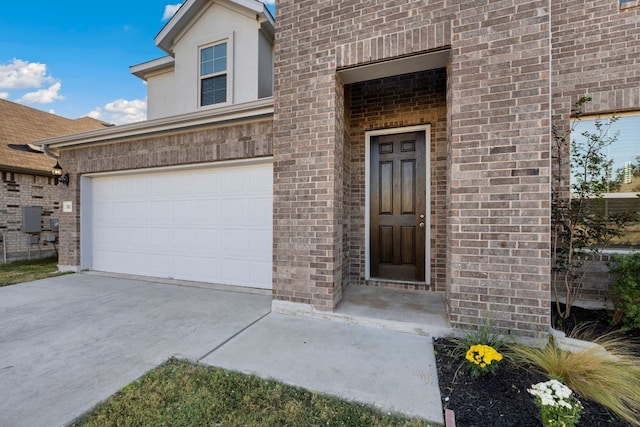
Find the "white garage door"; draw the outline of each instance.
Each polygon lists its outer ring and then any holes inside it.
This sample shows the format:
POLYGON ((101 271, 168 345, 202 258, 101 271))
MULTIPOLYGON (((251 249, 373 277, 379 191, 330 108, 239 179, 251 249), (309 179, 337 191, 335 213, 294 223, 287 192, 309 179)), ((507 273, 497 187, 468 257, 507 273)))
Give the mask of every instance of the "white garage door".
POLYGON ((90 221, 91 266, 92 270, 217 283, 267 289, 272 288, 272 163, 264 164, 237 165, 199 169, 92 177, 90 181, 90 203, 90 221))

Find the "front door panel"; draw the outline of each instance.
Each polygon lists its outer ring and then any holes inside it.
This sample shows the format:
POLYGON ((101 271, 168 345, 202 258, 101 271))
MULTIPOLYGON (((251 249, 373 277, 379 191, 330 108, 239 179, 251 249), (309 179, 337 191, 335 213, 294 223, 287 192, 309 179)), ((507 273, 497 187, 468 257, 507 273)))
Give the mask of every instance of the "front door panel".
POLYGON ((425 135, 423 131, 372 137, 370 146, 371 152, 370 237, 371 277, 392 280, 425 281, 425 248, 427 224, 426 213, 426 174, 425 135))

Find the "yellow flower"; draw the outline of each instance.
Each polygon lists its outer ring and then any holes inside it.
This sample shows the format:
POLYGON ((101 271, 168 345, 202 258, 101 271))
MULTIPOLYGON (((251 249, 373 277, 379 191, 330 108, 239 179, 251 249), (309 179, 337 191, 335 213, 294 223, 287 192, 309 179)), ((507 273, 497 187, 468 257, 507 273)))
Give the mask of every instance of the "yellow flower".
POLYGON ((487 345, 478 344, 470 347, 465 356, 466 360, 467 360, 483 368, 495 361, 499 362, 504 357, 492 347, 487 345))

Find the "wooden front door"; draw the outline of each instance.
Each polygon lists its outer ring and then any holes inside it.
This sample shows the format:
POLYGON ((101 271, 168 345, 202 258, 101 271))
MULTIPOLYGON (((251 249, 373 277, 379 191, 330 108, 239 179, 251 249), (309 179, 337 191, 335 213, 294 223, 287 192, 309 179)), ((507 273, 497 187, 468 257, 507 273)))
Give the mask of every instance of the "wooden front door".
POLYGON ((428 223, 426 216, 426 178, 425 131, 371 137, 370 194, 370 277, 392 280, 425 281, 425 246, 428 223))

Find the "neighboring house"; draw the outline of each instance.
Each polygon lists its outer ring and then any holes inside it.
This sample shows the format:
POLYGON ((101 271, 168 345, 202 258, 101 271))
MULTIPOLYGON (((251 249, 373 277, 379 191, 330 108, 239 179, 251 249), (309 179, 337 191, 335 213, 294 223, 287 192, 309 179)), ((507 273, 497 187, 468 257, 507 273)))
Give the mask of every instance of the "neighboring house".
POLYGON ((51 221, 58 219, 60 210, 58 192, 52 174, 52 168, 57 161, 43 153, 41 146, 33 145, 34 141, 49 137, 65 135, 91 130, 105 128, 105 123, 88 117, 72 120, 9 101, 0 99, 0 198, 0 262, 26 258, 30 256, 36 257, 56 253, 50 236, 57 236, 57 230, 51 230, 51 221), (23 222, 23 210, 27 207, 33 207, 30 212, 40 215, 40 232, 32 228, 25 228, 23 222))
POLYGON ((490 315, 505 333, 544 337, 550 328, 550 160, 552 127, 569 128, 572 103, 585 94, 593 97, 589 113, 640 112, 640 10, 636 1, 602 0, 581 2, 572 7, 564 2, 510 0, 498 2, 390 1, 367 2, 331 0, 321 2, 277 1, 277 24, 262 3, 252 0, 187 0, 154 41, 170 56, 132 67, 132 73, 148 81, 150 121, 41 141, 60 154, 60 163, 71 175, 71 185, 62 189, 62 198, 77 208, 61 214, 61 269, 90 269, 272 289, 274 311, 333 311, 347 286, 369 285, 445 293, 452 326, 479 325, 490 315), (270 90, 272 43, 275 34, 273 98, 270 90))

